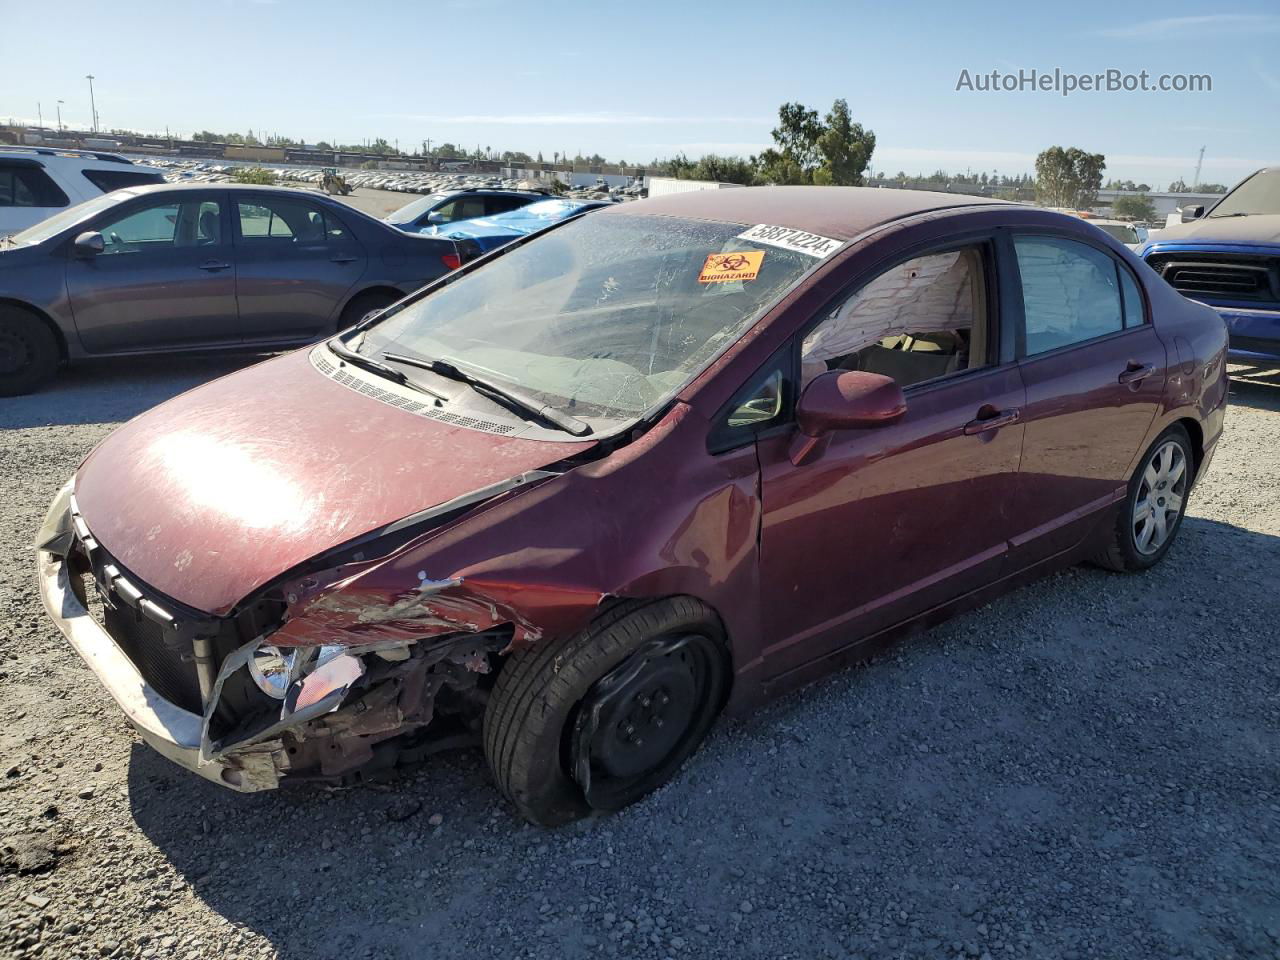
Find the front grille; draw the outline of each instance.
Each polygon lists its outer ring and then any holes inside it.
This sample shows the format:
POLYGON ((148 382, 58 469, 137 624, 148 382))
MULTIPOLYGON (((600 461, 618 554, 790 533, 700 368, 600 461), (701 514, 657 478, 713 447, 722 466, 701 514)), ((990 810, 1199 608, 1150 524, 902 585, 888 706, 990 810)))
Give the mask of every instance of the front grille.
POLYGON ((130 609, 103 606, 101 623, 144 678, 161 696, 188 711, 199 714, 204 712, 194 663, 190 658, 190 645, 173 636, 160 625, 130 609))
POLYGON ((1170 253, 1153 255, 1147 258, 1147 263, 1178 291, 1188 297, 1212 297, 1232 300, 1258 302, 1272 302, 1280 300, 1280 257, 1254 257, 1170 253))

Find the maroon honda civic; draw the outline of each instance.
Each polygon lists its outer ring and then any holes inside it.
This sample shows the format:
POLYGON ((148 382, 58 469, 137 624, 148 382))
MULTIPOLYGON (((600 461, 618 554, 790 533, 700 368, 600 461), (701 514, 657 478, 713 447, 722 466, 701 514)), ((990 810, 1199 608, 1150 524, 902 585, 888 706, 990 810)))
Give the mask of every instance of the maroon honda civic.
POLYGON ((1155 565, 1174 544, 1193 484, 1208 466, 1221 433, 1227 394, 1225 325, 1212 309, 1184 299, 1120 244, 1080 219, 1013 204, 923 192, 849 188, 755 188, 681 194, 612 207, 510 244, 316 347, 281 356, 195 389, 127 423, 98 445, 59 494, 37 538, 39 586, 48 612, 149 744, 191 771, 241 792, 307 781, 349 784, 388 775, 441 749, 480 744, 499 788, 524 817, 547 826, 627 805, 672 778, 724 710, 740 711, 1064 564, 1088 561, 1132 573, 1155 565))

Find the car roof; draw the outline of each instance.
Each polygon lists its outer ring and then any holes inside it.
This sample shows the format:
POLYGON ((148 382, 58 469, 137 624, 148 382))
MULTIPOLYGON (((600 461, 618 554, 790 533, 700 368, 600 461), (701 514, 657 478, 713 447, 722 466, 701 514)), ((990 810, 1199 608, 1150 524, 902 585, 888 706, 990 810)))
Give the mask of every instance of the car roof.
POLYGON ((1021 206, 1010 202, 947 193, 883 188, 813 186, 787 186, 783 187, 748 187, 693 191, 659 196, 616 206, 598 215, 633 215, 678 217, 755 224, 769 224, 801 230, 836 239, 848 240, 875 226, 930 211, 979 206, 1021 206))
POLYGON ((118 154, 98 151, 25 145, 0 145, 0 157, 36 157, 59 160, 96 161, 133 166, 133 161, 118 154))

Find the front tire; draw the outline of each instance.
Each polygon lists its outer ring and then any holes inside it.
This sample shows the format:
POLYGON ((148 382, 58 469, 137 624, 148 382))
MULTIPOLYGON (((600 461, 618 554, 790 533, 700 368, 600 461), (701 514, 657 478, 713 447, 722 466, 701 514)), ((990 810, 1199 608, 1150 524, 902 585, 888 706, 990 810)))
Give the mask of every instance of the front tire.
POLYGON ((1175 425, 1161 434, 1142 457, 1129 484, 1129 491, 1108 544, 1093 560, 1100 566, 1120 572, 1137 572, 1148 569, 1160 561, 1170 548, 1182 523, 1193 478, 1194 462, 1190 440, 1184 427, 1175 425))
POLYGON ((729 682, 728 660, 719 621, 702 603, 684 596, 640 604, 627 602, 606 613, 579 635, 514 653, 500 674, 487 707, 484 724, 485 752, 496 783, 524 818, 544 826, 557 826, 594 812, 622 809, 668 781, 702 742, 723 705, 729 682))
POLYGON ((29 393, 53 378, 57 371, 60 355, 57 338, 47 324, 27 311, 10 307, 0 307, 0 396, 15 396, 29 393))

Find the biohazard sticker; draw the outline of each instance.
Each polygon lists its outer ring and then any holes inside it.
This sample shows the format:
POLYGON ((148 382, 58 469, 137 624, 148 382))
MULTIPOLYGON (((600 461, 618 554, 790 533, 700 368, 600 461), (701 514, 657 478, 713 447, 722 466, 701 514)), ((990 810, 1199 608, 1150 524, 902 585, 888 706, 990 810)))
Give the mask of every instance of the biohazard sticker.
POLYGON ((747 252, 715 253, 708 255, 698 278, 698 283, 723 283, 754 280, 758 274, 765 255, 763 251, 747 252))
POLYGON ((735 238, 806 254, 820 259, 826 257, 841 247, 842 241, 791 228, 765 224, 757 224, 735 238))

